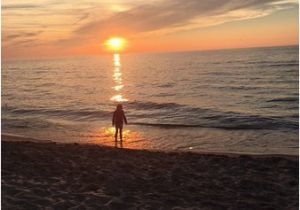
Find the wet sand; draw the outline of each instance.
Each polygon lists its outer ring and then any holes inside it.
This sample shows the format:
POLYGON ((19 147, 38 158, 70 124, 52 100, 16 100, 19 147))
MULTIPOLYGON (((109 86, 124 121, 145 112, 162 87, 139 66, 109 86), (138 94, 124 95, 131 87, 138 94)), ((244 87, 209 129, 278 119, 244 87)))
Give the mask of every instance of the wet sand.
POLYGON ((12 141, 2 136, 2 194, 2 209, 26 209, 30 210, 39 209, 53 209, 57 210, 76 209, 138 209, 169 210, 198 209, 209 210, 230 209, 245 210, 298 209, 298 156, 206 154, 185 153, 174 152, 170 153, 150 151, 122 149, 90 145, 46 143, 12 141))

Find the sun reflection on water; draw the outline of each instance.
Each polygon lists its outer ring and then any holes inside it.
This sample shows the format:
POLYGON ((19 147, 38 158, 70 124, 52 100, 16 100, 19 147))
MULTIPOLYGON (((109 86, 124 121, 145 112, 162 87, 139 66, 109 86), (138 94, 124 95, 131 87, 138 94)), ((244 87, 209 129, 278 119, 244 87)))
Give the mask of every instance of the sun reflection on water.
POLYGON ((124 97, 120 94, 116 95, 115 95, 111 97, 111 100, 114 101, 118 102, 129 101, 127 99, 123 98, 124 97))
POLYGON ((118 54, 114 54, 113 57, 114 67, 120 67, 121 65, 120 59, 120 55, 118 54))
POLYGON ((124 86, 125 85, 117 85, 113 87, 115 88, 114 89, 117 91, 121 90, 124 86))
POLYGON ((116 53, 116 54, 113 55, 113 64, 114 70, 113 75, 113 79, 115 83, 115 85, 111 88, 114 89, 116 92, 116 94, 111 97, 110 100, 117 102, 121 102, 128 101, 128 99, 124 98, 121 92, 121 91, 124 87, 122 79, 121 64, 120 55, 116 53))
MULTIPOLYGON (((124 148, 139 149, 143 149, 143 143, 145 139, 141 133, 124 128, 123 131, 123 138, 122 147, 124 148)), ((115 131, 115 127, 109 127, 105 128, 102 128, 94 132, 97 135, 93 135, 93 137, 90 142, 92 143, 104 145, 109 146, 116 146, 114 138, 115 131)), ((120 141, 118 137, 118 146, 120 143, 120 141)))

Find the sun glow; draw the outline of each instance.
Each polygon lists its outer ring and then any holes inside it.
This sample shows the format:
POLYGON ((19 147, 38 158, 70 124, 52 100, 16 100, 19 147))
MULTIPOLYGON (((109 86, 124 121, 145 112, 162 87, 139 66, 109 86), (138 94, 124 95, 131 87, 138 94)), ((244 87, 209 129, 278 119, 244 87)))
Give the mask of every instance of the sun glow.
POLYGON ((118 37, 114 37, 109 39, 105 42, 105 46, 106 46, 108 50, 117 52, 122 50, 124 49, 126 44, 126 40, 123 38, 118 37))

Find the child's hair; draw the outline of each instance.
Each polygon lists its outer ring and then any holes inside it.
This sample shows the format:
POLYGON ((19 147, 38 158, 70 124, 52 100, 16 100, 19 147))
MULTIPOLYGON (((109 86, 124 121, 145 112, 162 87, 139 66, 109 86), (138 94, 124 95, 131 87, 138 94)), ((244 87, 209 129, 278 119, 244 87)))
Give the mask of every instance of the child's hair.
POLYGON ((122 108, 122 104, 118 104, 117 106, 117 110, 122 110, 123 106, 122 108))

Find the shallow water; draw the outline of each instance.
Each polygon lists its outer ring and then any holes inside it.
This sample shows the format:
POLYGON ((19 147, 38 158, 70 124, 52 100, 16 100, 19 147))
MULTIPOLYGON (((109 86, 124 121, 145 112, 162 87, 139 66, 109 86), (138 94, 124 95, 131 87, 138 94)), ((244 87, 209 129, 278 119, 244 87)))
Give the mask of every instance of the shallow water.
POLYGON ((257 153, 298 154, 298 62, 298 46, 288 47, 224 50, 215 51, 178 53, 107 55, 88 57, 40 60, 2 61, 2 132, 39 139, 48 139, 61 142, 84 142, 114 145, 111 117, 117 103, 122 102, 129 122, 124 131, 124 147, 144 149, 206 151, 257 153))

